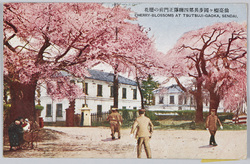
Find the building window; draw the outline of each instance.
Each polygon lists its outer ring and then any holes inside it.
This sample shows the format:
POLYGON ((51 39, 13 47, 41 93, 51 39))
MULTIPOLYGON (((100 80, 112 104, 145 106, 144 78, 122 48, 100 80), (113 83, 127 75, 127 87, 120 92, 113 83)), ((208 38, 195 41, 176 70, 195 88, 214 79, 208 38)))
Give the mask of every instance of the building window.
POLYGON ((114 87, 112 85, 110 88, 110 97, 114 97, 114 87))
POLYGON ((46 117, 52 117, 52 108, 51 104, 47 104, 46 107, 46 117))
POLYGON ((126 106, 123 106, 122 109, 125 110, 126 110, 126 106))
POLYGON ((83 87, 83 94, 84 92, 87 96, 88 94, 88 83, 83 82, 82 86, 83 85, 82 89, 83 87))
POLYGON ((170 96, 170 104, 175 104, 174 100, 174 96, 170 96))
POLYGON ((62 117, 62 104, 56 104, 56 116, 58 117, 62 117))
POLYGON ((136 100, 137 98, 137 89, 133 89, 133 99, 136 100))
POLYGON ((186 106, 187 102, 187 97, 185 95, 184 99, 184 103, 186 106))
POLYGON ((98 83, 97 88, 97 96, 103 97, 102 96, 102 85, 99 85, 98 83))
POLYGON ((100 117, 102 116, 102 105, 97 105, 97 116, 100 117))
POLYGON ((190 97, 190 105, 193 105, 193 97, 190 97))
POLYGON ((137 110, 137 107, 133 107, 133 110, 137 110))
POLYGON ((122 98, 125 99, 126 99, 126 88, 122 88, 122 98))
POLYGON ((178 105, 182 105, 183 103, 183 97, 184 96, 180 95, 178 97, 178 105))
POLYGON ((159 96, 159 104, 163 104, 164 102, 163 103, 164 99, 164 96, 159 96))

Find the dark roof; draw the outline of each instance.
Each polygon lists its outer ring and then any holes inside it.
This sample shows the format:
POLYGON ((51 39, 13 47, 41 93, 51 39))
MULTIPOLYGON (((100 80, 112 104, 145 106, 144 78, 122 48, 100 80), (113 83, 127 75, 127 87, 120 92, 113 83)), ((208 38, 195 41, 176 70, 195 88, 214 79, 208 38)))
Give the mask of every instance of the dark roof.
MULTIPOLYGON (((113 82, 114 75, 115 74, 106 72, 95 70, 88 70, 91 76, 90 77, 86 77, 86 78, 91 79, 100 80, 102 81, 113 82)), ((136 82, 127 78, 126 78, 122 76, 118 76, 118 79, 119 83, 130 85, 137 86, 136 82)))
POLYGON ((168 87, 167 88, 169 92, 176 92, 176 90, 180 92, 184 92, 178 85, 174 84, 168 87))
POLYGON ((154 93, 158 93, 163 90, 166 92, 171 93, 185 92, 178 86, 179 85, 173 84, 171 86, 159 88, 153 91, 154 93))
MULTIPOLYGON (((106 72, 95 70, 88 70, 90 75, 92 76, 88 77, 85 78, 89 79, 93 79, 102 81, 113 82, 114 75, 115 74, 106 72)), ((134 81, 119 75, 118 78, 119 83, 130 85, 137 86, 137 83, 134 81)), ((55 75, 57 76, 72 76, 72 75, 65 71, 60 71, 60 74, 55 75)))

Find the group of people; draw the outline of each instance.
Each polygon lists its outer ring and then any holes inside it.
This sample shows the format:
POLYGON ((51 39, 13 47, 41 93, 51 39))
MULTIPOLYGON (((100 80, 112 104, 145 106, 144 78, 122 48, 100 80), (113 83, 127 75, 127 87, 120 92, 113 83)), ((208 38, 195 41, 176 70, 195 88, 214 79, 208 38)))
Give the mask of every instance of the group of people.
MULTIPOLYGON (((148 158, 152 158, 150 146, 149 142, 153 132, 153 127, 154 127, 151 121, 148 117, 145 116, 145 109, 140 109, 139 112, 139 117, 137 117, 133 124, 130 134, 131 137, 135 136, 137 140, 137 158, 141 158, 142 146, 143 144, 144 146, 147 157, 148 158), (134 136, 134 134, 136 130, 136 134, 134 136)), ((25 120, 21 117, 17 119, 12 123, 11 123, 8 129, 9 138, 10 146, 10 150, 14 150, 13 147, 15 147, 15 150, 21 149, 21 146, 24 142, 23 137, 23 133, 25 132, 29 132, 30 130, 30 124, 28 119, 26 118, 25 120)), ((206 121, 206 129, 209 130, 210 134, 211 134, 210 138, 209 145, 217 146, 217 144, 215 140, 215 136, 217 129, 217 124, 218 122, 222 130, 224 128, 223 127, 218 117, 215 112, 217 110, 213 109, 212 108, 211 113, 207 118, 206 121)), ((123 120, 122 116, 118 113, 118 109, 116 108, 112 108, 112 112, 108 117, 107 119, 110 123, 112 141, 113 140, 115 139, 115 134, 117 131, 119 140, 121 137, 120 128, 123 121, 123 120)))
MULTIPOLYGON (((152 158, 150 146, 149 142, 153 132, 153 127, 154 127, 151 121, 148 117, 145 116, 145 109, 140 109, 139 112, 139 117, 137 117, 133 124, 130 134, 131 137, 135 136, 137 140, 137 158, 141 158, 142 146, 143 144, 144 146, 147 157, 148 158, 152 158), (134 135, 135 130, 136 134, 134 135)), ((217 115, 216 116, 216 111, 215 109, 211 109, 211 114, 207 117, 206 122, 206 129, 209 130, 210 134, 211 134, 210 138, 209 145, 216 146, 217 146, 217 144, 215 140, 215 134, 217 130, 217 124, 219 123, 221 129, 223 129, 223 127, 217 115)), ((115 134, 117 131, 118 135, 118 139, 120 139, 121 138, 120 127, 123 121, 122 116, 118 113, 118 109, 116 108, 112 108, 112 112, 108 117, 107 119, 110 123, 112 141, 113 140, 115 139, 115 134)))
POLYGON ((15 119, 15 121, 10 124, 8 128, 8 132, 10 145, 10 151, 14 150, 14 147, 16 151, 17 150, 21 149, 21 146, 24 142, 23 136, 24 132, 29 132, 30 130, 30 124, 28 118, 24 119, 21 117, 17 118, 19 119, 15 119))
MULTIPOLYGON (((135 137, 137 140, 137 157, 140 158, 141 158, 142 146, 143 144, 146 152, 147 158, 152 158, 151 153, 149 142, 150 137, 151 138, 153 131, 153 125, 151 121, 148 117, 145 116, 145 109, 140 109, 139 111, 139 115, 134 122, 130 133, 131 137, 133 137, 134 135, 135 130, 137 130, 135 135, 135 137), (150 129, 148 131, 148 127, 149 125, 150 129)), ((110 122, 111 134, 112 140, 116 139, 115 138, 115 134, 117 131, 118 135, 118 139, 120 139, 121 138, 120 127, 123 121, 122 116, 118 113, 118 109, 116 108, 112 108, 112 113, 108 116, 107 120, 110 122)))

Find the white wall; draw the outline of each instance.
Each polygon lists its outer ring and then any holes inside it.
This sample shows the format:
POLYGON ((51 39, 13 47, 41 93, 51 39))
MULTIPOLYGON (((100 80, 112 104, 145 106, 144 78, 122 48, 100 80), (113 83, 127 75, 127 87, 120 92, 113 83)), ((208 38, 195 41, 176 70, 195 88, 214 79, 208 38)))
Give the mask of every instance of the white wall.
MULTIPOLYGON (((155 105, 153 106, 148 106, 148 109, 151 110, 163 110, 172 111, 179 110, 178 106, 179 102, 179 95, 184 94, 181 92, 177 93, 169 93, 171 94, 165 93, 164 95, 164 99, 163 104, 159 104, 159 100, 161 95, 159 94, 155 94, 155 105), (174 104, 170 104, 170 96, 174 96, 174 104)), ((191 99, 190 95, 188 96, 187 94, 187 101, 185 105, 184 102, 184 98, 182 104, 184 105, 180 106, 183 108, 180 110, 195 110, 195 105, 190 105, 191 99)), ((218 112, 224 112, 223 103, 222 101, 221 101, 218 108, 218 112)), ((209 111, 209 102, 207 106, 204 102, 203 107, 203 111, 209 111)), ((193 97, 193 103, 195 103, 195 99, 193 97)))
MULTIPOLYGON (((88 94, 86 97, 86 102, 88 106, 91 110, 91 113, 96 113, 97 111, 97 105, 102 105, 102 112, 105 112, 110 110, 110 108, 113 104, 113 99, 110 95, 110 86, 112 86, 112 83, 103 81, 90 79, 86 79, 85 83, 88 83, 88 94), (102 93, 102 97, 97 97, 97 86, 98 84, 102 85, 103 92, 102 93)), ((41 105, 45 107, 41 114, 45 122, 65 121, 66 119, 66 110, 69 106, 69 101, 66 99, 59 101, 61 100, 56 100, 52 101, 52 100, 46 93, 46 89, 43 85, 43 87, 41 87, 41 105), (56 117, 56 104, 62 104, 63 111, 62 112, 63 117, 56 117), (52 117, 46 117, 46 108, 47 104, 52 104, 52 117)), ((136 88, 136 86, 127 85, 123 84, 119 84, 119 95, 118 108, 122 110, 122 107, 126 107, 128 109, 133 109, 135 106, 138 110, 139 109, 141 105, 140 98, 140 94, 138 88, 137 91, 137 99, 133 101, 133 90, 131 90, 136 88), (122 88, 126 88, 126 99, 122 99, 122 88)), ((82 99, 76 99, 75 104, 75 113, 79 113, 80 114, 82 106, 85 102, 84 98, 80 98, 82 99)), ((77 85, 82 88, 82 84, 83 83, 75 81, 77 85)))

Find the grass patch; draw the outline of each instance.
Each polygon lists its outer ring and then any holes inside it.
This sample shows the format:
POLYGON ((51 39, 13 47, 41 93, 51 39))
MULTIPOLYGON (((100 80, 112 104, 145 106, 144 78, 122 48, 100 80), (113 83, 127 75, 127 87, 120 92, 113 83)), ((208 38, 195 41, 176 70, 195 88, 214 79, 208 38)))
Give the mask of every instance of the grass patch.
POLYGON ((223 124, 223 130, 247 130, 247 125, 239 124, 234 124, 230 123, 232 124, 223 124))
MULTIPOLYGON (((152 120, 152 122, 154 125, 154 129, 163 129, 182 130, 204 130, 206 129, 205 124, 205 122, 200 124, 196 124, 194 121, 190 120, 178 120, 170 119, 166 119, 164 120, 152 120)), ((230 123, 222 123, 223 125, 223 130, 247 130, 247 125, 243 125, 230 123)), ((131 120, 131 121, 124 120, 122 125, 121 128, 131 128, 134 122, 134 121, 131 120)), ((101 122, 96 122, 92 123, 92 126, 99 126, 110 127, 110 125, 108 121, 105 121, 101 122)), ((219 126, 218 124, 218 130, 221 130, 219 126)))

